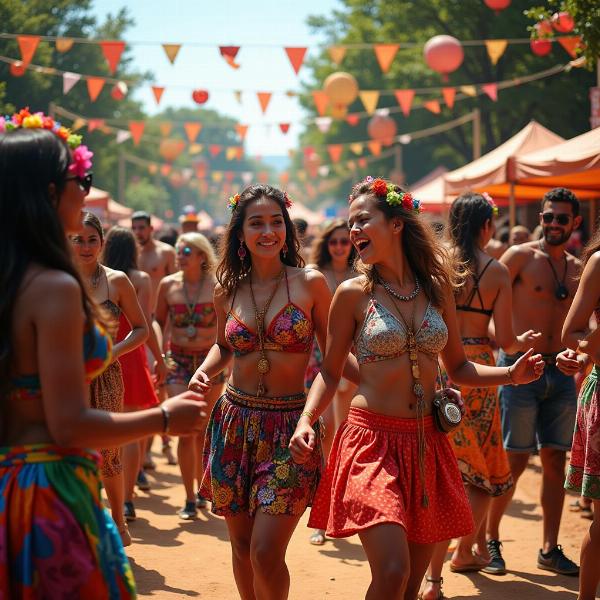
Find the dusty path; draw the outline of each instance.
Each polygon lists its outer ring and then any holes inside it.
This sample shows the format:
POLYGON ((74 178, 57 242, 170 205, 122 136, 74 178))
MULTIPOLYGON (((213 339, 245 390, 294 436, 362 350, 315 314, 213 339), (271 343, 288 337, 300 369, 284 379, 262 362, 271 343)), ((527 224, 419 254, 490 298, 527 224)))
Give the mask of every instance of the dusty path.
MULTIPOLYGON (((195 522, 180 522, 175 513, 185 499, 177 467, 167 466, 162 456, 155 454, 159 469, 149 474, 154 488, 147 494, 139 492, 135 503, 139 519, 129 527, 135 542, 128 550, 137 583, 140 598, 167 600, 195 597, 210 600, 234 600, 238 597, 230 567, 230 548, 224 521, 204 510, 195 522)), ((494 600, 516 599, 521 600, 551 598, 555 600, 576 600, 577 579, 553 574, 537 569, 536 560, 541 534, 541 512, 538 505, 540 478, 539 463, 534 459, 522 479, 509 514, 503 521, 504 554, 510 573, 502 578, 481 574, 459 575, 444 571, 444 589, 447 597, 457 599, 479 597, 494 600)), ((294 600, 351 600, 363 598, 369 579, 369 567, 357 537, 341 540, 329 541, 321 548, 309 545, 305 514, 292 539, 288 553, 288 562, 292 578, 290 598, 294 600)), ((565 508, 560 539, 567 555, 578 560, 580 541, 590 523, 565 508)))

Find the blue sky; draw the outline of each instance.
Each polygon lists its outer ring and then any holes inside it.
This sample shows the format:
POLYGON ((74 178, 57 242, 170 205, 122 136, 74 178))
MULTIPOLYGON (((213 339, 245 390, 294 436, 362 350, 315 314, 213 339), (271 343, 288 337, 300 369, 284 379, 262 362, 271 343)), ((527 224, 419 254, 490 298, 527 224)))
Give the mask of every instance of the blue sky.
POLYGON ((170 64, 160 44, 133 45, 131 49, 136 68, 155 73, 155 84, 167 87, 158 108, 149 86, 137 91, 133 97, 142 101, 148 114, 152 114, 166 107, 194 107, 190 88, 208 89, 212 96, 204 106, 233 117, 250 126, 246 139, 246 150, 250 155, 272 156, 287 155, 288 149, 296 147, 304 114, 297 100, 282 93, 273 93, 266 115, 262 115, 255 91, 274 91, 299 90, 301 80, 309 74, 303 67, 297 77, 284 51, 283 46, 310 46, 307 57, 318 50, 313 47, 323 41, 309 31, 305 18, 312 14, 328 14, 340 4, 335 0, 259 0, 253 1, 209 0, 95 0, 93 10, 101 21, 108 13, 114 14, 126 4, 136 23, 126 34, 126 41, 173 43, 183 44, 174 65, 170 64), (237 71, 228 66, 219 54, 219 45, 241 46, 236 60, 241 66, 237 71), (278 122, 292 122, 287 135, 281 134, 278 122), (241 104, 234 97, 233 90, 243 90, 241 104), (186 42, 200 44, 204 46, 186 46, 186 42))

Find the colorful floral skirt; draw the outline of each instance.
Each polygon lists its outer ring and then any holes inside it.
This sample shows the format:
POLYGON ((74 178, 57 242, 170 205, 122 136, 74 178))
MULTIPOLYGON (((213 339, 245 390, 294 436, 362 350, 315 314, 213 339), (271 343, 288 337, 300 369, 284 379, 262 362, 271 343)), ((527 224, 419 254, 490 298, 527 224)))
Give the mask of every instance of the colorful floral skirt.
POLYGON ((312 528, 324 529, 329 537, 348 537, 370 527, 384 523, 395 523, 406 529, 408 541, 419 543, 432 543, 466 535, 472 532, 474 526, 470 508, 452 450, 446 435, 436 429, 431 416, 425 417, 425 436, 426 446, 424 479, 420 476, 417 419, 406 419, 388 416, 351 406, 347 420, 342 423, 336 435, 324 475, 314 500, 308 524, 312 528), (423 504, 424 490, 428 498, 428 507, 423 504))
MULTIPOLYGON (((492 496, 501 496, 513 487, 513 481, 507 456, 503 443, 500 413, 496 387, 485 387, 469 388, 464 386, 460 388, 465 406, 465 415, 460 425, 448 437, 457 459, 464 483, 478 487, 492 496)), ((480 364, 494 366, 495 362, 492 349, 487 338, 463 338, 465 353, 470 361, 480 364)))
POLYGON ((134 578, 115 524, 102 504, 98 471, 98 455, 86 450, 38 444, 18 447, 0 448, 0 599, 5 600, 34 600, 42 599, 63 600, 82 599, 123 600, 136 597, 134 578))
POLYGON ((597 384, 600 373, 599 367, 595 366, 582 385, 579 396, 577 414, 570 460, 565 483, 565 488, 578 492, 583 496, 596 500, 600 500, 600 389, 597 384))
POLYGON ((323 460, 317 424, 317 444, 309 461, 302 465, 296 464, 292 459, 288 446, 305 403, 305 394, 281 397, 255 397, 229 385, 225 393, 217 402, 212 412, 206 433, 203 457, 205 470, 200 493, 211 500, 213 513, 223 516, 234 516, 243 512, 253 516, 259 509, 266 514, 301 515, 313 499, 321 473, 323 460))

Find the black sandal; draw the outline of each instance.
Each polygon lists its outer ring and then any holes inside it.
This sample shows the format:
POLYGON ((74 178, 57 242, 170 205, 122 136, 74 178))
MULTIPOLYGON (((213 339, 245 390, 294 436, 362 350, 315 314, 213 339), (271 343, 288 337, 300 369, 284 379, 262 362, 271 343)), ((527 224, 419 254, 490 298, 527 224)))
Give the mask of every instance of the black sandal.
MULTIPOLYGON (((443 585, 443 577, 438 578, 434 578, 427 576, 425 578, 426 583, 440 584, 440 587, 436 600, 443 600, 445 597, 441 586, 443 585)), ((418 596, 418 599, 421 600, 423 599, 423 595, 421 592, 418 596)))

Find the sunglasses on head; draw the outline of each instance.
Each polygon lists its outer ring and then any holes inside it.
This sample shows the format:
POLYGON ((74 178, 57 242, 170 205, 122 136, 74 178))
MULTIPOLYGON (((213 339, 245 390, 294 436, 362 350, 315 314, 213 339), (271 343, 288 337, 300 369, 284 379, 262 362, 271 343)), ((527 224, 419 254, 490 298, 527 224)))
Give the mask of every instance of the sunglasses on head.
POLYGON ((192 250, 190 247, 186 246, 181 249, 177 251, 177 255, 182 256, 188 257, 189 256, 192 254, 192 250))
POLYGON ((545 212, 541 214, 543 223, 547 224, 551 224, 555 220, 559 225, 563 226, 568 224, 572 216, 566 213, 555 214, 551 212, 545 212))
POLYGON ((66 177, 66 181, 73 180, 77 182, 86 195, 89 194, 90 190, 92 186, 93 178, 93 173, 89 173, 82 177, 73 175, 66 177))
POLYGON ((328 245, 333 246, 334 246, 340 245, 344 247, 350 245, 350 240, 348 239, 331 239, 328 241, 328 245))

